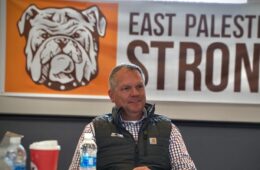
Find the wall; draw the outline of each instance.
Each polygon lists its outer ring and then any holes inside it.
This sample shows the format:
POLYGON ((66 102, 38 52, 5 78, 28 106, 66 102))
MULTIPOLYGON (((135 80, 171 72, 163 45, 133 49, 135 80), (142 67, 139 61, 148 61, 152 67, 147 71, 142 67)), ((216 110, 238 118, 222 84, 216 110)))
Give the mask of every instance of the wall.
MULTIPOLYGON (((260 124, 230 123, 188 121, 174 121, 181 131, 189 152, 193 159, 198 169, 199 170, 259 170, 260 168, 259 160, 260 156, 260 124)), ((79 137, 86 123, 90 121, 93 117, 51 116, 35 116, 0 114, 0 139, 7 130, 22 134, 25 136, 22 141, 28 152, 29 143, 30 144, 35 141, 53 139, 57 139, 61 147, 59 166, 58 170, 64 170, 68 169, 70 163, 79 137)), ((28 166, 29 164, 29 158, 28 160, 28 166)))
MULTIPOLYGON (((94 116, 102 114, 110 111, 113 104, 107 99, 98 100, 90 99, 68 99, 46 98, 33 98, 25 97, 3 96, 0 95, 0 113, 19 114, 33 114, 37 115, 41 114, 52 115, 62 115, 69 116, 67 115, 78 116, 94 116)), ((152 103, 155 103, 157 112, 161 113, 170 117, 171 118, 181 120, 215 121, 234 122, 260 122, 260 116, 259 112, 260 108, 260 105, 238 104, 209 103, 199 103, 177 102, 164 102, 152 101, 152 103)))

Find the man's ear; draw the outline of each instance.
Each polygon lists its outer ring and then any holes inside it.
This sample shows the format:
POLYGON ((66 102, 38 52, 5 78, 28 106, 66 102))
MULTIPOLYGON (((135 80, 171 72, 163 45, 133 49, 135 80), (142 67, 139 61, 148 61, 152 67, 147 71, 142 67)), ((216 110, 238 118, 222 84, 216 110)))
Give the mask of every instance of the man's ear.
POLYGON ((113 101, 114 103, 114 95, 112 90, 110 89, 109 88, 108 93, 109 97, 112 103, 113 101))

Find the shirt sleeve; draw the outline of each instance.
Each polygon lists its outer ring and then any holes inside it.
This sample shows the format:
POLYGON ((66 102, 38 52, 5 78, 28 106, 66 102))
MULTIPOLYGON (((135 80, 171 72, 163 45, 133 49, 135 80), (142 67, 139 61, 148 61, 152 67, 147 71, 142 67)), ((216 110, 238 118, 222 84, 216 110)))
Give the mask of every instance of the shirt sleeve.
POLYGON ((87 133, 92 133, 93 135, 94 141, 95 139, 95 133, 92 121, 91 123, 87 124, 84 129, 79 139, 78 143, 76 147, 76 150, 75 150, 73 158, 69 168, 69 170, 79 170, 80 156, 80 147, 82 143, 84 138, 84 134, 87 133))
POLYGON ((188 152, 181 134, 178 128, 173 124, 172 125, 170 140, 170 144, 169 149, 171 162, 172 170, 196 170, 196 169, 195 165, 188 152))

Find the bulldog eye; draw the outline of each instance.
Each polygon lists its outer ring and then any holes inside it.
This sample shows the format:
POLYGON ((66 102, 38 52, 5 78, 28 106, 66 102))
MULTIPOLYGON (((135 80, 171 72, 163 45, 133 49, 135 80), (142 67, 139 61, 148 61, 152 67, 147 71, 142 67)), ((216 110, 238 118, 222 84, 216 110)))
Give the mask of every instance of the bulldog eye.
POLYGON ((72 36, 72 38, 79 38, 80 36, 80 34, 78 33, 74 33, 72 36))
POLYGON ((41 36, 42 38, 47 39, 49 36, 49 34, 47 33, 43 33, 41 36))

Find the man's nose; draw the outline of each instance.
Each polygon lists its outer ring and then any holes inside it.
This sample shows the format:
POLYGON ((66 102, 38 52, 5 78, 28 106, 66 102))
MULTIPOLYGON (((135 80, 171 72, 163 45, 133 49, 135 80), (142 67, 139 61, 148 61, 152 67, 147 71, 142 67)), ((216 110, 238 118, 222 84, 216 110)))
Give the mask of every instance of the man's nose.
POLYGON ((139 93, 140 93, 138 89, 134 88, 132 88, 131 93, 131 95, 139 95, 139 93))

